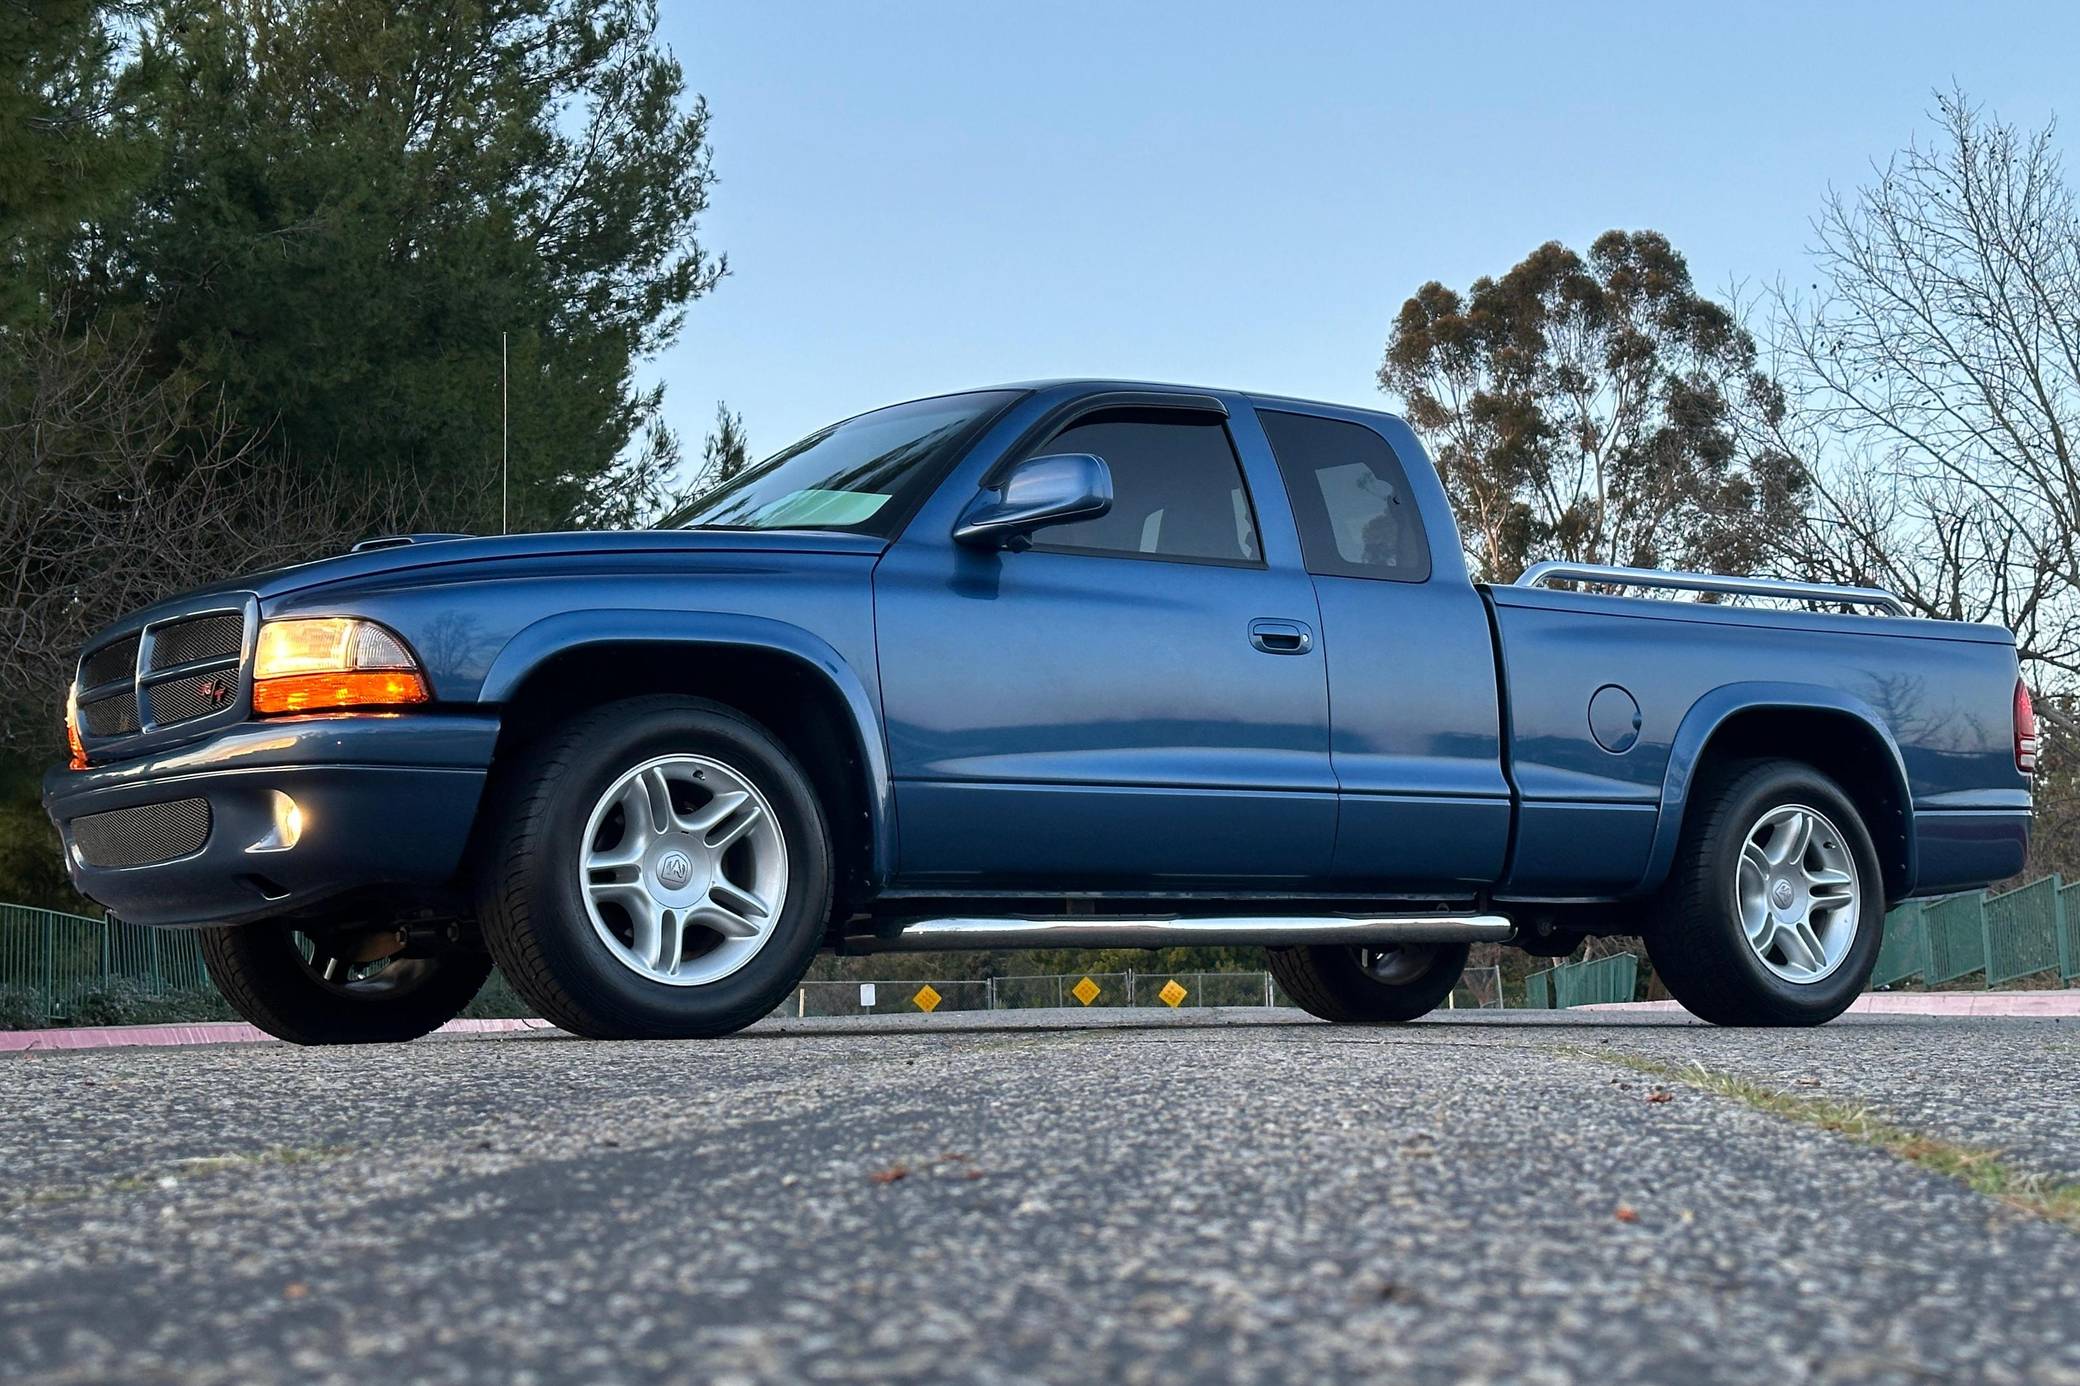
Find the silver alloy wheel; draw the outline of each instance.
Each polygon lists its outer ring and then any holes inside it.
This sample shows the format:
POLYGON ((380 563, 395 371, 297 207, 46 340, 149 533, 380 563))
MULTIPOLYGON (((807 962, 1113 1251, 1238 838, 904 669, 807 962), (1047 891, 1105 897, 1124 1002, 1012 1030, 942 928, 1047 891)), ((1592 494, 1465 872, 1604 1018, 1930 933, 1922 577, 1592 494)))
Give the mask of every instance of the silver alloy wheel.
POLYGON ((620 775, 597 800, 581 838, 577 865, 586 911, 599 938, 621 964, 649 980, 681 987, 710 983, 736 972, 764 947, 786 898, 788 870, 784 837, 770 803, 746 775, 706 755, 677 754, 647 760, 620 775))
POLYGON ((1427 973, 1433 962, 1436 946, 1428 943, 1406 943, 1356 949, 1361 969, 1374 980, 1389 985, 1405 985, 1418 980, 1427 973))
POLYGON ((1845 837, 1825 815, 1805 805, 1791 804, 1771 809, 1751 828, 1744 841, 1734 884, 1734 904, 1749 946, 1773 975, 1795 984, 1811 984, 1824 979, 1840 967, 1854 943, 1859 925, 1860 888, 1856 862, 1845 837))

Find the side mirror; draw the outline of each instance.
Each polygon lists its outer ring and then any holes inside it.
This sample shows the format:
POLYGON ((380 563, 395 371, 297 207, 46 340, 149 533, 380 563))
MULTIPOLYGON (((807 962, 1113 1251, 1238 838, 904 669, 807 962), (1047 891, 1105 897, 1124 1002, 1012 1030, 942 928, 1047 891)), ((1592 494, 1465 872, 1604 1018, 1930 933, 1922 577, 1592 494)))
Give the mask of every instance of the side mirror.
POLYGON ((1088 454, 1059 454, 1030 458, 1016 465, 996 488, 979 493, 963 511, 954 529, 954 538, 961 543, 984 548, 1025 548, 1033 530, 1049 525, 1097 517, 1109 511, 1114 497, 1109 468, 1101 458, 1088 454))

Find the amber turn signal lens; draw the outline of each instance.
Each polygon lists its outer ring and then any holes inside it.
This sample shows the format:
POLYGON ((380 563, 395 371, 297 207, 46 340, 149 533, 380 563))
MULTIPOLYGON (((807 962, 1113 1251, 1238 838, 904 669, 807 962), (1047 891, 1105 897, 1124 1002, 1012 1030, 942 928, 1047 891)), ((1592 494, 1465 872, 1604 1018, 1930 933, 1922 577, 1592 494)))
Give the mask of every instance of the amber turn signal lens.
POLYGON ((70 756, 69 768, 75 770, 85 770, 88 766, 85 749, 78 731, 78 716, 76 692, 68 692, 65 722, 65 729, 70 756))
POLYGON ((316 712, 408 705, 427 702, 431 696, 421 675, 404 669, 358 672, 332 672, 282 676, 256 682, 253 693, 254 712, 264 714, 316 712))

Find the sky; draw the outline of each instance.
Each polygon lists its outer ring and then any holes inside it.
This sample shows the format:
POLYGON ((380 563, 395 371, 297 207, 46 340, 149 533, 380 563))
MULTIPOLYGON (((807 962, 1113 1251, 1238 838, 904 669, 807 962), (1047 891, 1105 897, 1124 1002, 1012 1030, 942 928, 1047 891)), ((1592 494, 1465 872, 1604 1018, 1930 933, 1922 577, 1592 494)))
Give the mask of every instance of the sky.
POLYGON ((666 415, 694 459, 721 400, 742 414, 755 457, 848 414, 905 398, 1014 380, 1093 374, 1247 388, 1381 408, 1374 374, 1395 312, 1422 283, 1500 274, 1548 238, 1582 249, 1602 230, 1654 228, 1668 235, 1706 291, 1804 281, 1812 224, 1831 188, 1853 190, 1887 154, 1928 129, 1935 89, 1958 85, 2001 117, 2034 126, 2058 113, 2080 120, 2080 4, 1736 3, 1356 4, 812 3, 663 1, 662 35, 709 106, 717 183, 700 239, 729 258, 730 277, 690 309, 681 339, 647 368, 666 384, 666 415))

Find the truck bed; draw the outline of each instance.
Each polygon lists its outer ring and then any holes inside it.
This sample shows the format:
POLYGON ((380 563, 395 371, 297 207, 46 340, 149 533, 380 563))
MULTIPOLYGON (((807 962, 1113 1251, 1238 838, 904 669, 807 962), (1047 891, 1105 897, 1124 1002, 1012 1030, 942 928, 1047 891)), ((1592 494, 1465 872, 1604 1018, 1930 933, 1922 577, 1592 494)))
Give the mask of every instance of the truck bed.
POLYGON ((1895 899, 2003 877, 2022 869, 2030 802, 2028 779, 2014 767, 2011 725, 1986 713, 2009 706, 2018 674, 2013 638, 2001 627, 1890 616, 1822 613, 1498 585, 1481 588, 1494 620, 1504 701, 1505 768, 1519 805, 1503 891, 1534 882, 1539 898, 1592 897, 1638 891, 1659 878, 1674 844, 1696 754, 1729 717, 1758 718, 1753 732, 1767 744, 1772 706, 1834 715, 1842 746, 1865 744, 1872 762, 1890 767, 1898 821, 1872 827, 1893 840, 1886 885, 1895 899))

